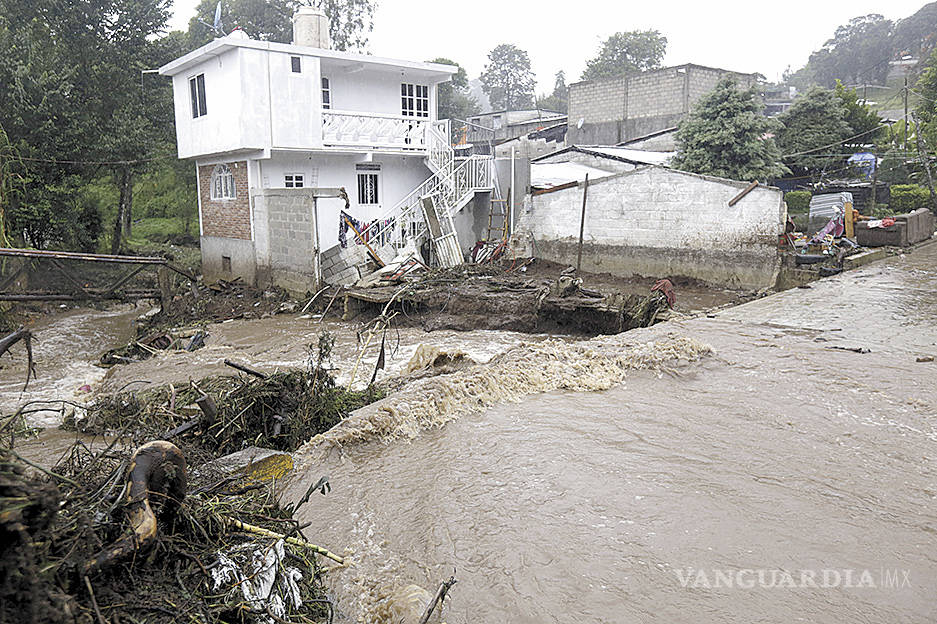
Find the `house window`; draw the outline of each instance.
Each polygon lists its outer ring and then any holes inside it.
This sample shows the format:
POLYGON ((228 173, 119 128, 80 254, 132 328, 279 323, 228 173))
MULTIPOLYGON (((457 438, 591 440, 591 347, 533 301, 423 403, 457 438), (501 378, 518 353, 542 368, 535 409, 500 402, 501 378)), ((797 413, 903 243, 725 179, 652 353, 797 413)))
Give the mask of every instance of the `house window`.
POLYGON ((200 74, 189 79, 192 114, 193 118, 197 118, 207 114, 207 109, 205 89, 205 83, 204 74, 200 74))
POLYGON ((332 100, 331 99, 330 80, 326 77, 322 77, 321 80, 322 106, 323 109, 330 109, 332 100))
POLYGON ((224 164, 219 164, 214 169, 211 176, 210 185, 210 200, 227 200, 236 198, 236 194, 234 177, 232 172, 228 165, 224 164))
POLYGON ((501 115, 496 115, 492 117, 493 129, 497 130, 502 128, 502 119, 501 115))
POLYGON ((429 117, 429 96, 428 86, 408 83, 401 83, 401 108, 403 116, 420 117, 429 117))
POLYGON ((357 175, 358 205, 377 205, 380 203, 379 190, 380 174, 381 166, 378 164, 360 164, 356 166, 357 175))
POLYGON ((304 174, 285 174, 285 188, 304 188, 304 174))
POLYGON ((291 64, 291 69, 292 73, 301 73, 301 58, 298 56, 290 56, 291 64))

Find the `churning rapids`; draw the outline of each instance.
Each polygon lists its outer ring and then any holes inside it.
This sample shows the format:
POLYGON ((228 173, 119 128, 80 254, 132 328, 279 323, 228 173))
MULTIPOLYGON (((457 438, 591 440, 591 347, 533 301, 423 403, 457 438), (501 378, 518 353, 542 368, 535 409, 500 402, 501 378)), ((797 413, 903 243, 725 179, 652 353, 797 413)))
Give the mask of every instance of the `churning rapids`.
MULTIPOLYGON (((436 585, 454 573, 457 579, 441 619, 451 624, 486 622, 831 622, 937 622, 937 452, 937 364, 916 359, 937 353, 937 244, 907 255, 724 311, 615 336, 579 341, 490 332, 402 332, 400 362, 421 342, 465 351, 484 364, 451 374, 417 381, 309 442, 298 454, 299 469, 284 495, 297 500, 310 482, 329 474, 332 493, 314 496, 298 513, 313 541, 348 555, 349 565, 327 574, 344 622, 413 622, 436 585)), ((272 319, 216 326, 209 348, 182 356, 189 365, 167 357, 126 367, 100 383, 113 387, 137 378, 160 383, 192 375, 197 366, 211 374, 221 357, 239 357, 259 367, 300 363, 316 329, 290 334, 293 320, 272 319)))

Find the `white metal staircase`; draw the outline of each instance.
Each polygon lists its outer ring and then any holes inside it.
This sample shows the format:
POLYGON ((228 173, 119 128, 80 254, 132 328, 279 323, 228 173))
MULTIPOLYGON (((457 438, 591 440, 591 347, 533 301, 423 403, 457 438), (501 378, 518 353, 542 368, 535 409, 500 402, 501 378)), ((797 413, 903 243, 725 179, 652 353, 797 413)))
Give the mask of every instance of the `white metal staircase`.
POLYGON ((462 262, 461 252, 452 217, 475 197, 476 192, 496 191, 494 160, 490 155, 456 158, 450 144, 449 121, 445 120, 425 126, 425 140, 428 153, 426 162, 433 175, 417 187, 362 232, 369 244, 385 262, 390 261, 412 239, 418 246, 428 238, 433 239, 439 263, 447 267, 462 262))

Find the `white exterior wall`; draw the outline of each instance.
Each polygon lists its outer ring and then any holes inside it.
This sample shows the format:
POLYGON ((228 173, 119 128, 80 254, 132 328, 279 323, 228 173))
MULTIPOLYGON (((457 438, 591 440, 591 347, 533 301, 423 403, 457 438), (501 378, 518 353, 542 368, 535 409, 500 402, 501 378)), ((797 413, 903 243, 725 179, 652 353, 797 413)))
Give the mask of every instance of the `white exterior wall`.
POLYGON ((425 121, 436 121, 436 94, 438 84, 449 77, 409 67, 380 66, 318 57, 314 48, 299 47, 283 50, 247 46, 227 49, 190 66, 173 76, 173 82, 178 154, 180 158, 204 157, 244 150, 313 149, 322 148, 321 76, 329 77, 332 96, 331 110, 397 116, 402 116, 400 88, 402 82, 429 86, 429 117, 425 121), (204 72, 208 115, 192 119, 188 79, 204 72), (302 71, 294 74, 291 68, 291 56, 300 56, 302 71))
MULTIPOLYGON (((731 208, 727 202, 747 187, 745 183, 698 176, 658 167, 648 167, 598 180, 589 184, 584 233, 585 252, 584 269, 653 277, 689 276, 710 282, 746 288, 773 287, 778 267, 778 236, 783 233, 787 214, 781 190, 759 186, 731 208)), ((529 197, 516 229, 531 234, 542 257, 562 262, 574 261, 581 218, 582 186, 529 197)))
MULTIPOLYGON (((368 221, 378 218, 429 177, 431 173, 421 156, 375 155, 371 161, 365 160, 365 156, 359 154, 307 153, 294 153, 276 152, 271 159, 257 161, 258 177, 252 178, 258 188, 284 188, 284 175, 298 173, 304 175, 304 185, 308 187, 345 187, 351 202, 349 213, 358 221, 368 221), (356 167, 357 163, 381 164, 379 183, 380 206, 358 206, 357 201, 357 174, 356 167)), ((341 199, 319 199, 318 204, 319 218, 318 222, 321 251, 325 251, 338 244, 338 228, 340 211, 345 207, 341 199)))
MULTIPOLYGON (((235 150, 251 146, 250 140, 255 139, 257 134, 252 121, 245 124, 242 118, 242 103, 251 101, 242 95, 240 60, 238 50, 230 50, 173 77, 173 84, 178 154, 180 159, 235 150), (189 79, 199 74, 204 74, 207 114, 197 118, 192 118, 189 79)), ((252 144, 254 148, 263 147, 263 141, 252 144)))

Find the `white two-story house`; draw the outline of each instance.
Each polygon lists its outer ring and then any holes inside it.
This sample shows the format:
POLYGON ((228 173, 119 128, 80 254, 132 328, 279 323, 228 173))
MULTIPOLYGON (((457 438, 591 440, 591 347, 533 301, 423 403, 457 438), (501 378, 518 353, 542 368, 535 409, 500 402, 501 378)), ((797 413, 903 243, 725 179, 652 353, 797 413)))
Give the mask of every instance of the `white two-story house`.
MULTIPOLYGON (((493 174, 490 160, 455 158, 449 144, 447 127, 436 116, 437 85, 450 79, 456 67, 429 63, 404 61, 330 49, 326 16, 305 6, 294 17, 294 43, 286 44, 254 40, 241 30, 215 40, 159 68, 160 74, 172 77, 179 158, 193 160, 197 168, 201 244, 205 279, 240 276, 253 283, 271 281, 270 276, 291 274, 294 289, 316 286, 319 280, 352 282, 352 271, 322 271, 321 254, 342 255, 339 236, 344 200, 317 200, 313 212, 310 189, 345 188, 350 203, 346 213, 374 248, 389 256, 410 238, 418 245, 430 236, 421 209, 421 197, 436 196, 440 213, 452 225, 452 216, 482 193, 491 192, 493 174)), ((359 247, 358 236, 346 230, 344 249, 359 247)))

